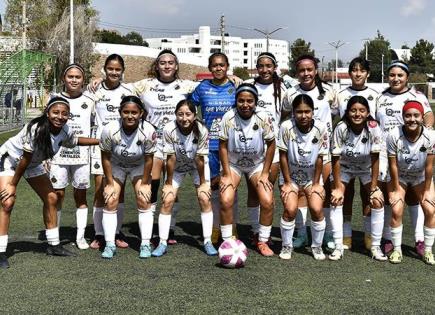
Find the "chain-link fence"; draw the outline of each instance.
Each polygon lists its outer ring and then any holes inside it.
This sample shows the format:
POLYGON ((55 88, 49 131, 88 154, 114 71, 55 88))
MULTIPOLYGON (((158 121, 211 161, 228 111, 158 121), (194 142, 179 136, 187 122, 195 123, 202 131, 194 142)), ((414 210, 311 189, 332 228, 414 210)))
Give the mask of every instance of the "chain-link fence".
POLYGON ((0 131, 5 131, 14 129, 19 127, 24 124, 25 111, 23 107, 26 105, 27 100, 23 96, 23 85, 9 84, 11 85, 4 85, 0 86, 0 131))

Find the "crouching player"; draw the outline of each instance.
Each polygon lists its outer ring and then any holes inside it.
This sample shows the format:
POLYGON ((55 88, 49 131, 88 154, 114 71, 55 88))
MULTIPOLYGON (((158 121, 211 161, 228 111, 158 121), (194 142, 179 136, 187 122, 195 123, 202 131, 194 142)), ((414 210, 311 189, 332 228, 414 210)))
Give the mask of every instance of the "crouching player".
POLYGON ((170 227, 171 217, 171 210, 176 199, 178 190, 185 176, 189 173, 192 177, 197 190, 197 195, 201 210, 201 218, 204 242, 204 249, 207 255, 212 256, 217 255, 217 250, 212 246, 211 238, 213 223, 213 214, 210 201, 211 192, 210 185, 210 173, 208 163, 208 129, 197 119, 196 112, 196 107, 191 101, 185 100, 181 100, 176 106, 175 112, 176 120, 166 125, 163 132, 164 142, 164 152, 167 156, 166 165, 166 180, 163 189, 162 197, 163 201, 159 217, 159 231, 160 243, 158 247, 152 252, 152 256, 159 257, 166 253, 170 227))
POLYGON ((278 144, 282 176, 281 189, 281 197, 284 209, 280 224, 282 240, 282 247, 279 257, 283 259, 291 259, 293 248, 293 236, 295 228, 295 219, 298 208, 298 196, 299 190, 303 190, 308 200, 308 207, 310 211, 312 223, 311 227, 312 235, 312 254, 316 260, 322 260, 326 258, 321 248, 326 226, 323 210, 323 204, 325 197, 325 191, 320 182, 323 166, 323 158, 329 154, 329 139, 326 125, 321 121, 313 119, 314 103, 311 97, 305 94, 299 94, 292 101, 293 118, 282 123, 280 128, 278 144))
POLYGON ((267 244, 271 231, 273 215, 273 186, 269 180, 269 173, 275 150, 275 139, 272 122, 267 113, 255 111, 258 99, 258 92, 255 85, 244 83, 239 86, 236 91, 236 106, 222 117, 219 146, 219 155, 222 166, 222 172, 220 182, 221 220, 221 235, 224 240, 232 238, 233 207, 236 191, 242 176, 246 174, 249 180, 256 188, 260 203, 260 215, 259 240, 257 244, 257 250, 264 256, 273 256, 273 252, 267 244), (264 143, 266 143, 266 153, 264 143))
POLYGON ((150 240, 152 235, 153 219, 153 212, 151 208, 151 172, 153 161, 153 155, 155 151, 156 135, 154 127, 143 118, 146 116, 143 104, 137 96, 126 96, 121 99, 120 110, 120 119, 111 122, 103 128, 100 143, 102 162, 106 183, 103 194, 105 202, 102 222, 106 244, 105 248, 102 254, 103 258, 110 259, 116 254, 115 237, 117 225, 117 210, 122 186, 128 175, 131 179, 135 190, 138 213, 138 222, 141 235, 140 258, 147 258, 151 256, 150 240))

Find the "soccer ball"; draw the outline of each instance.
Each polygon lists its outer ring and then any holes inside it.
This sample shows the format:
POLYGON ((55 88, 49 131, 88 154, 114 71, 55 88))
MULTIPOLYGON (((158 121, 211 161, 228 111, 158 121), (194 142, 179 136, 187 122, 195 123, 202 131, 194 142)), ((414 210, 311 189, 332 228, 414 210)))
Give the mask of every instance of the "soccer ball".
POLYGON ((218 251, 219 255, 219 260, 221 265, 227 268, 240 268, 244 267, 247 258, 248 252, 247 248, 243 242, 237 239, 230 239, 223 242, 220 246, 218 251))

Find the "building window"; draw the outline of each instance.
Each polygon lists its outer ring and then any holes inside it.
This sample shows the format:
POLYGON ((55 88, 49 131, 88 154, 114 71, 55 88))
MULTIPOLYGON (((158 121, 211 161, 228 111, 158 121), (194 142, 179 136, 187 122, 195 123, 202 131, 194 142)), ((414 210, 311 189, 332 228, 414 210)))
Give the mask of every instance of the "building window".
POLYGON ((219 48, 211 48, 210 50, 210 54, 217 53, 221 51, 221 49, 219 48))
POLYGON ((245 50, 243 53, 244 56, 247 56, 248 54, 247 50, 246 52, 245 50))
POLYGON ((243 63, 246 64, 248 63, 248 59, 243 59, 243 63))
POLYGON ((199 39, 195 39, 195 44, 199 44, 199 39))
POLYGON ((244 48, 247 48, 248 47, 248 43, 244 43, 244 48))

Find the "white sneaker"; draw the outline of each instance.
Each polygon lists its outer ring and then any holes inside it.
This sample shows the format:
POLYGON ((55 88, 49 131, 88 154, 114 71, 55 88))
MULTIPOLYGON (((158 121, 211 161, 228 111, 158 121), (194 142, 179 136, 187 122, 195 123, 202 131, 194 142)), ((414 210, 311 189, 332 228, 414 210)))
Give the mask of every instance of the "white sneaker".
POLYGON ((317 260, 321 261, 326 259, 326 257, 321 247, 312 247, 312 253, 315 260, 317 260))
POLYGON ((89 244, 87 242, 84 238, 80 238, 82 239, 77 239, 76 242, 77 247, 82 250, 85 250, 89 248, 89 244))
POLYGON ((388 259, 389 258, 385 255, 384 254, 381 249, 380 246, 372 246, 371 248, 371 252, 372 258, 378 261, 387 261, 388 259))
POLYGON ((336 261, 340 260, 341 258, 342 260, 344 250, 343 249, 339 249, 337 248, 328 256, 329 260, 336 261))
POLYGON ((290 260, 292 255, 292 252, 293 248, 289 246, 283 246, 279 255, 280 258, 286 260, 290 260))

